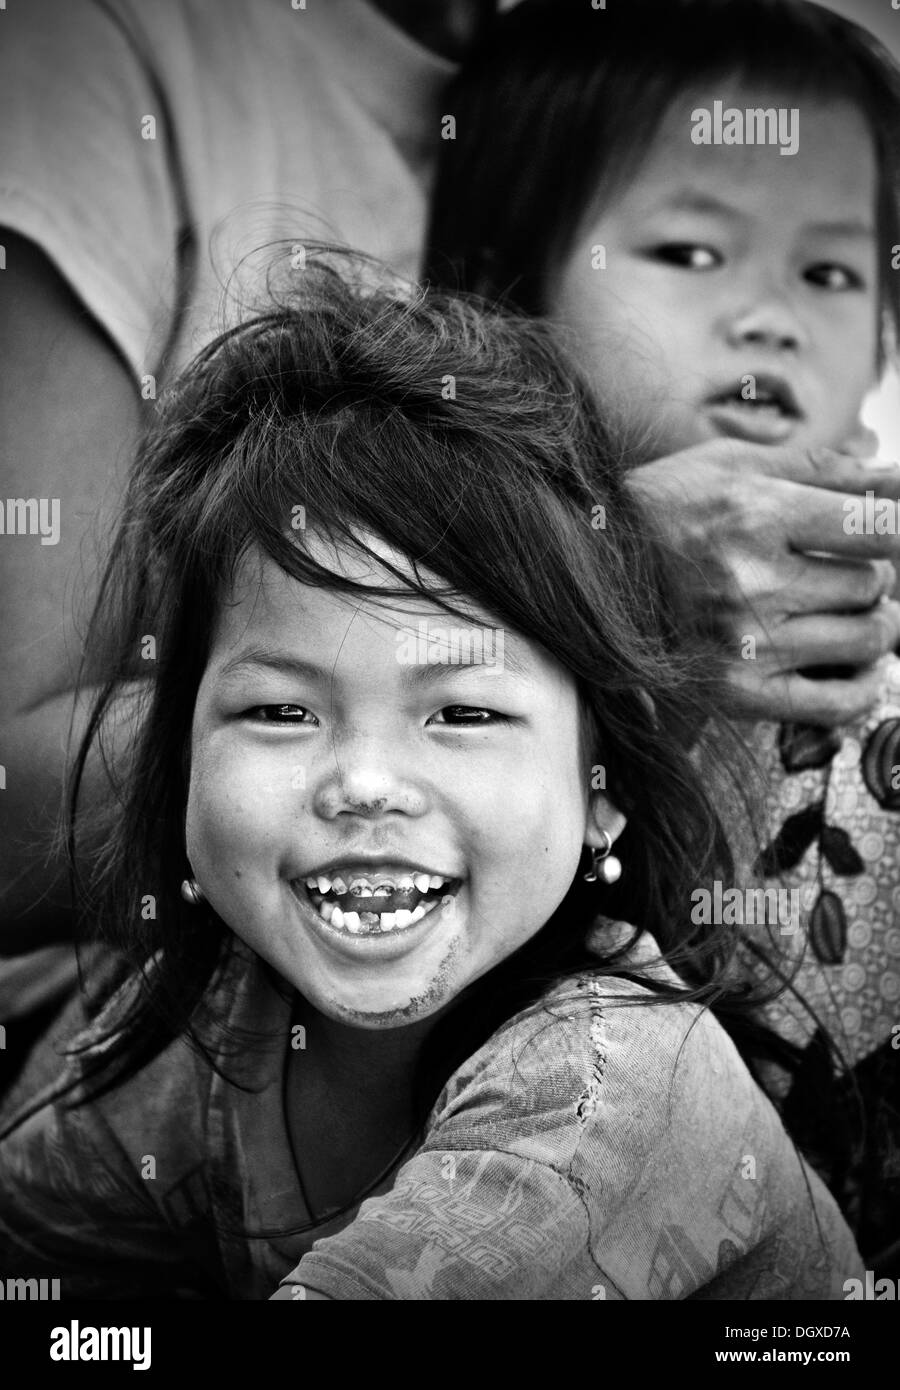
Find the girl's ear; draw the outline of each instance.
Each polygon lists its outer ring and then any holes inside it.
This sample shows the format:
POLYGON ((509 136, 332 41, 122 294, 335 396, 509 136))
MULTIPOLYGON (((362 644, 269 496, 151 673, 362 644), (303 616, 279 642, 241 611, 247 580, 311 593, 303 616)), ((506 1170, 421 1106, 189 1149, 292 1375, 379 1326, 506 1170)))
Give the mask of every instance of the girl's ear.
POLYGON ((595 792, 590 799, 586 821, 584 843, 593 848, 601 848, 605 845, 604 833, 614 843, 622 833, 627 823, 627 818, 617 809, 609 798, 602 792, 595 792))

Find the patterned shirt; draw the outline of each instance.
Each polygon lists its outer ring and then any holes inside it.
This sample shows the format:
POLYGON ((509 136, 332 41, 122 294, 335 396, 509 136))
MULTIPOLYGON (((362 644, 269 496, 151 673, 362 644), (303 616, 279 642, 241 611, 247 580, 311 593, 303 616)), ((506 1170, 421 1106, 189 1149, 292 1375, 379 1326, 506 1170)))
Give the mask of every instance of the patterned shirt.
MULTIPOLYGON (((413 1154, 358 1209, 306 1230, 284 1111, 284 1071, 291 1050, 291 1003, 251 951, 240 945, 209 996, 233 1030, 255 1029, 259 1046, 231 1045, 216 1058, 228 1081, 179 1038, 127 1082, 78 1107, 66 1106, 63 1088, 83 1064, 72 1054, 64 1072, 23 1105, 22 1092, 0 1131, 0 1274, 60 1278, 63 1297, 211 1296, 265 1300, 287 1278, 336 1299, 841 1299, 844 1280, 863 1275, 855 1244, 831 1196, 796 1151, 720 1024, 696 1004, 634 1004, 653 995, 637 983, 584 973, 561 983, 505 1024, 454 1073, 437 1099, 413 1154)), ((634 964, 673 980, 651 937, 642 936, 634 964)), ((122 1006, 122 991, 79 1039, 89 1042, 122 1006)), ((600 919, 602 936, 627 929, 600 919)))
POLYGON ((783 1079, 781 1109, 787 1128, 814 1160, 846 1213, 869 1265, 900 1239, 900 1040, 893 1036, 900 1018, 900 660, 893 656, 885 662, 885 678, 877 704, 863 720, 839 730, 761 723, 750 729, 748 739, 766 780, 769 840, 751 867, 767 886, 781 893, 789 920, 775 929, 774 937, 799 996, 786 992, 766 1008, 766 1020, 777 1032, 805 1049, 804 1067, 791 1086, 783 1079), (844 1139, 839 1148, 833 1143, 841 1111, 826 1117, 823 1103, 829 1093, 843 1110, 844 1139), (841 1060, 829 1062, 823 1044, 826 1031, 840 1050, 841 1060))

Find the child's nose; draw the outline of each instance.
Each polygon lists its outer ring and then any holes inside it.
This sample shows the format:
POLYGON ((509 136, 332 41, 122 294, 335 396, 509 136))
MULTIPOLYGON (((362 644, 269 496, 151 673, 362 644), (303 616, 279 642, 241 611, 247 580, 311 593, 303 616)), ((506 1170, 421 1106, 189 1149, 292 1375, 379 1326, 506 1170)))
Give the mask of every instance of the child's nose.
POLYGON ((786 293, 770 290, 766 297, 732 311, 729 316, 727 327, 727 338, 730 346, 737 348, 756 347, 779 351, 798 351, 807 344, 807 335, 799 314, 786 293))
POLYGON ((427 798, 423 789, 399 766, 397 752, 383 743, 338 747, 333 765, 321 778, 314 792, 314 806, 317 813, 325 819, 334 819, 341 815, 378 818, 394 813, 409 816, 422 815, 427 808, 427 798))

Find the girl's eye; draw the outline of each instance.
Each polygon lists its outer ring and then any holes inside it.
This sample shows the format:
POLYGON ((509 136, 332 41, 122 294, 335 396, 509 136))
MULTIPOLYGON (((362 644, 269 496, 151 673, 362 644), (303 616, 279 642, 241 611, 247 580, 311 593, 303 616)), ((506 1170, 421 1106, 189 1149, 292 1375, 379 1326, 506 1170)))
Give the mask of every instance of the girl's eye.
POLYGON ((316 719, 306 707, 290 704, 266 705, 253 707, 246 712, 246 716, 255 722, 288 725, 297 725, 316 719))
POLYGON ((861 289, 865 287, 862 277, 849 268, 833 263, 819 263, 808 268, 805 272, 805 278, 811 283, 833 292, 838 292, 853 289, 861 289))
POLYGON ((445 707, 433 718, 433 722, 444 723, 459 727, 487 725, 498 722, 508 722, 507 717, 496 711, 484 708, 459 705, 445 707))
POLYGON ((722 255, 709 246, 695 243, 665 243, 653 249, 652 254, 655 258, 679 267, 695 270, 706 270, 723 265, 722 255))

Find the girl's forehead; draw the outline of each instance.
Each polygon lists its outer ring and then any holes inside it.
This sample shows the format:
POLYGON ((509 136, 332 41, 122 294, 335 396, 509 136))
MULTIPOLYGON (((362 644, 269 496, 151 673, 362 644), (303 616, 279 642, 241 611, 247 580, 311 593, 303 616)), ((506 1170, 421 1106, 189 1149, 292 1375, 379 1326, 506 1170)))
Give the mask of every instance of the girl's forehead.
POLYGON ((617 207, 642 216, 658 211, 691 211, 690 202, 703 195, 724 204, 733 203, 735 212, 766 213, 799 222, 806 220, 845 222, 848 218, 873 211, 878 175, 874 138, 865 114, 849 99, 824 100, 725 80, 683 90, 664 114, 643 160, 610 203, 613 216, 617 207))
POLYGON ((206 671, 212 678, 240 664, 246 655, 257 666, 275 653, 316 662, 331 671, 361 662, 365 678, 375 680, 377 667, 414 664, 440 665, 446 650, 450 664, 480 664, 503 671, 532 688, 536 680, 546 693, 574 689, 572 677, 544 647, 492 615, 464 595, 450 592, 445 582, 423 569, 416 570, 426 592, 401 590, 401 580, 383 567, 382 561, 413 577, 413 563, 380 541, 371 540, 377 559, 325 541, 317 545, 315 558, 335 574, 361 584, 361 589, 349 592, 327 584, 307 584, 284 571, 271 557, 255 547, 242 558, 229 593, 220 606, 206 671), (429 576, 452 612, 428 595, 429 576))
POLYGON ((308 638, 313 631, 323 634, 344 629, 350 616, 395 625, 401 621, 448 615, 437 600, 439 594, 474 621, 488 620, 476 604, 459 595, 450 593, 444 580, 371 533, 361 533, 360 539, 373 553, 346 542, 337 542, 321 533, 306 532, 301 547, 325 571, 362 587, 349 592, 335 585, 309 583, 286 572, 258 546, 249 547, 236 566, 232 582, 222 596, 215 628, 213 646, 232 644, 240 634, 253 631, 290 633, 308 638), (403 593, 404 580, 425 587, 426 593, 412 587, 403 593))

